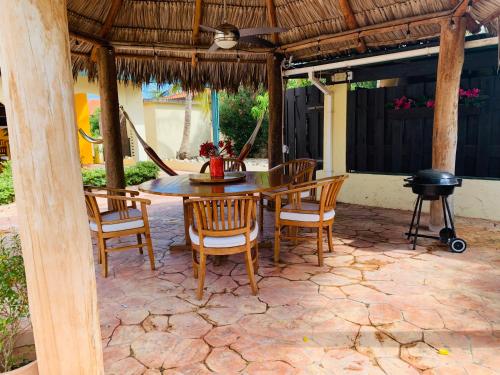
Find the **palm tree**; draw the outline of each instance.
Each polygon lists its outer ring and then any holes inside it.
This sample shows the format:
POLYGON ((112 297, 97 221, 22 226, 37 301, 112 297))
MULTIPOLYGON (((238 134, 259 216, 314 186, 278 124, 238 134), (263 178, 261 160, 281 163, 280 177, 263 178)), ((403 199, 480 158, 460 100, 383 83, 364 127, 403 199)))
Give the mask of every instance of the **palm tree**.
POLYGON ((190 135, 191 122, 192 104, 193 94, 188 90, 185 100, 185 110, 184 123, 183 134, 180 148, 177 154, 178 159, 182 160, 187 158, 188 154, 189 141, 190 135))

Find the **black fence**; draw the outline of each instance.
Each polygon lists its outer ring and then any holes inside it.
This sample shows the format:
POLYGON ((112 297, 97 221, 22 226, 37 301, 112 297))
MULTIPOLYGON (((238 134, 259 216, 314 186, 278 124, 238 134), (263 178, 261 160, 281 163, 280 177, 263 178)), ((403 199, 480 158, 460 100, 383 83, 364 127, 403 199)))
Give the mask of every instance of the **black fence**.
MULTIPOLYGON (((418 170, 431 167, 432 149, 433 108, 420 107, 408 109, 387 109, 387 104, 404 95, 411 98, 427 97, 434 98, 435 82, 424 82, 395 87, 372 89, 359 89, 348 92, 347 167, 350 172, 370 172, 390 174, 411 174, 418 170)), ((465 177, 500 178, 500 78, 496 76, 482 76, 484 77, 462 79, 461 87, 465 89, 479 88, 486 97, 478 106, 468 105, 459 105, 458 138, 456 164, 456 174, 465 177)))
POLYGON ((299 158, 310 158, 318 160, 318 168, 321 169, 323 160, 323 94, 315 86, 310 86, 286 90, 284 116, 285 114, 284 143, 288 148, 286 155, 286 160, 291 160, 299 158))

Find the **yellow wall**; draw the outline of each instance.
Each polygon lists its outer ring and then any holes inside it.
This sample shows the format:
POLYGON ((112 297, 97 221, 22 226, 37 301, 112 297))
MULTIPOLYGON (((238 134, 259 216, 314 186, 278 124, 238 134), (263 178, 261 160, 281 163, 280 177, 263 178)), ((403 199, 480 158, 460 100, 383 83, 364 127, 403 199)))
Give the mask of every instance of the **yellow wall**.
MULTIPOLYGON (((80 128, 88 134, 90 134, 90 119, 87 99, 87 95, 84 93, 74 94, 75 102, 75 111, 77 127, 80 128)), ((79 134, 78 137, 80 153, 80 160, 82 164, 93 164, 92 144, 83 139, 79 134)))
MULTIPOLYGON (((412 210, 416 197, 409 189, 404 187, 404 176, 360 173, 351 173, 340 193, 339 198, 341 202, 397 209, 412 210)), ((327 175, 346 173, 347 117, 347 84, 339 84, 330 87, 331 95, 325 95, 324 124, 324 170, 318 172, 319 177, 327 175)), ((456 189, 454 196, 455 213, 460 216, 479 218, 494 220, 500 220, 500 181, 492 180, 465 179, 462 187, 456 189)), ((424 210, 428 210, 428 201, 424 206, 424 210)))

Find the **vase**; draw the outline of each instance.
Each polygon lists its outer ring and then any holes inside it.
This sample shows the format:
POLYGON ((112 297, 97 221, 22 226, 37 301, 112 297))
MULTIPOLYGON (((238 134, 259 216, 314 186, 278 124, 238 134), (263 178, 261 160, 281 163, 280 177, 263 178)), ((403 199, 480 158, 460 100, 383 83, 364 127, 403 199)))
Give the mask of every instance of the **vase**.
POLYGON ((223 178, 224 176, 224 165, 223 158, 220 156, 213 156, 211 157, 210 158, 210 174, 211 178, 223 178))

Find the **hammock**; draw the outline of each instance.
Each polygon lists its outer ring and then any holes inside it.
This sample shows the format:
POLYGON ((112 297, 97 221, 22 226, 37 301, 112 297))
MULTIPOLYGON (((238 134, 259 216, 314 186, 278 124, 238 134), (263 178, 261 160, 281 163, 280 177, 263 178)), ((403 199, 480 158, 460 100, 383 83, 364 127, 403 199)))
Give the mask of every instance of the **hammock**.
POLYGON ((177 173, 163 162, 159 156, 146 142, 140 135, 136 129, 130 118, 127 113, 121 105, 120 110, 123 115, 127 120, 131 128, 134 132, 137 138, 143 147, 146 153, 153 162, 161 169, 166 173, 171 176, 179 175, 177 173))
POLYGON ((242 148, 238 157, 237 156, 238 161, 242 161, 247 157, 251 150, 259 131, 262 125, 264 118, 266 114, 267 110, 266 110, 259 119, 255 128, 251 135, 245 144, 242 148))
POLYGON ((78 131, 81 137, 90 143, 95 144, 101 144, 103 143, 103 139, 94 138, 85 132, 83 129, 79 128, 78 131))

